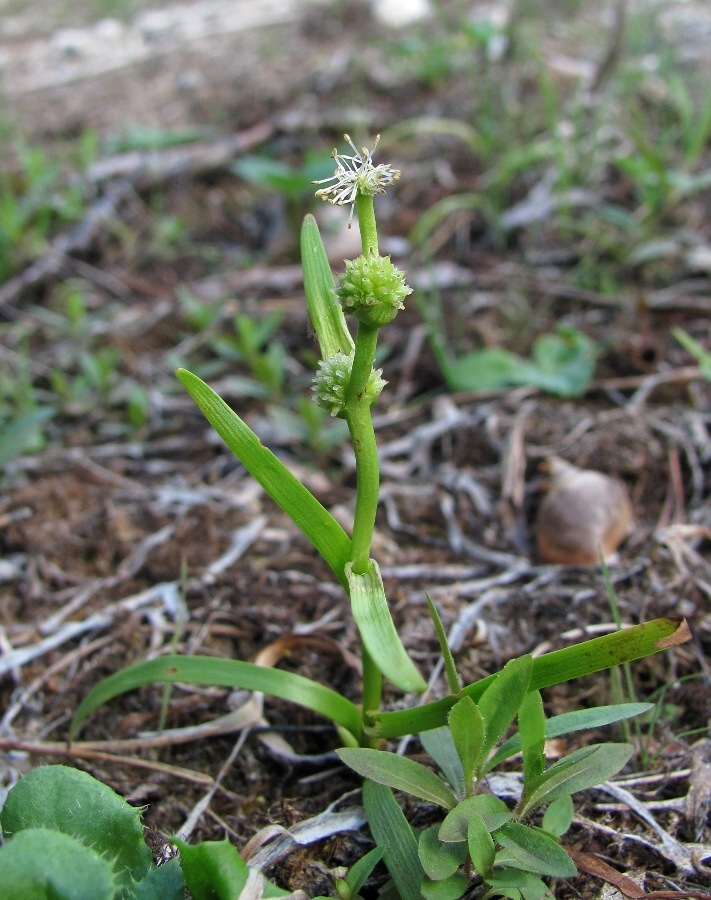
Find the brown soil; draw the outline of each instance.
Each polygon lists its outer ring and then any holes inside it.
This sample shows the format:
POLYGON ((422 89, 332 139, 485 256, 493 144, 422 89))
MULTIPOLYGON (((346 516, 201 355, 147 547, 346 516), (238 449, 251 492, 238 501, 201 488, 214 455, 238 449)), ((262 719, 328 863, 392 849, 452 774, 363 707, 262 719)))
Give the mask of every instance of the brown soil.
MULTIPOLYGON (((135 430, 126 426, 125 403, 76 399, 51 421, 47 447, 9 463, 0 494, 1 767, 7 784, 32 765, 71 760, 142 806, 156 851, 189 820, 191 839, 231 837, 240 848, 272 824, 288 829, 340 799, 340 809, 356 807, 358 781, 327 754, 339 746, 336 733, 316 716, 269 699, 248 730, 155 745, 140 734, 158 728, 163 688, 149 687, 125 696, 94 713, 80 735, 82 742, 105 742, 72 757, 63 744, 75 707, 101 677, 176 646, 179 652, 248 660, 286 635, 300 635, 279 663, 358 697, 357 642, 347 603, 311 547, 212 434, 170 373, 184 359, 222 387, 224 396, 329 509, 347 522, 353 507, 354 471, 345 445, 312 450, 270 411, 275 402, 245 392, 231 376, 251 374, 242 362, 214 364, 211 339, 228 334, 235 313, 283 313, 275 338, 286 350, 289 383, 307 394, 314 357, 291 226, 304 212, 254 188, 199 154, 232 133, 243 137, 243 149, 294 162, 310 145, 327 153, 344 130, 372 134, 423 113, 467 116, 458 87, 394 79, 383 63, 377 28, 362 3, 305 9, 282 24, 179 41, 152 56, 56 84, 5 79, 6 107, 29 140, 60 143, 88 125, 109 136, 135 125, 205 127, 204 143, 170 175, 171 151, 158 153, 137 169, 124 157, 102 162, 130 170, 93 186, 98 200, 114 185, 130 185, 108 217, 44 276, 6 284, 0 314, 12 328, 24 323, 38 385, 57 367, 78 373, 78 345, 47 313, 59 310, 68 285, 79 285, 87 298, 92 347, 106 341, 120 350, 119 374, 148 391, 150 417, 135 430), (207 333, 191 331, 184 301, 186 291, 216 312, 207 333), (160 235, 171 216, 185 224, 175 244, 160 235), (193 822, 193 811, 210 790, 213 797, 193 822)), ((637 697, 665 700, 642 761, 653 778, 630 788, 695 861, 686 872, 674 867, 654 833, 624 806, 593 790, 580 797, 568 847, 601 856, 654 892, 711 889, 711 826, 694 812, 704 763, 698 741, 709 734, 711 598, 711 389, 669 331, 675 325, 708 340, 708 277, 683 271, 654 273, 623 285, 620 298, 570 288, 556 259, 565 237, 540 228, 495 247, 478 222, 442 236, 437 275, 446 316, 457 319, 463 348, 485 340, 527 354, 531 336, 564 321, 581 329, 603 347, 594 382, 581 400, 560 400, 527 388, 448 396, 413 303, 384 333, 386 392, 376 414, 384 469, 375 551, 402 637, 423 671, 431 672, 439 658, 424 591, 438 602, 446 628, 460 625, 456 655, 462 679, 473 682, 521 652, 555 649, 614 626, 604 581, 599 569, 541 566, 534 556, 533 524, 546 482, 540 464, 550 453, 620 478, 630 491, 636 526, 609 570, 622 620, 630 624, 660 616, 686 616, 694 641, 631 666, 637 697), (530 248, 549 263, 531 266, 530 248)), ((394 253, 422 211, 447 194, 475 188, 475 160, 443 139, 422 137, 415 150, 395 144, 403 181, 377 208, 383 245, 394 253)), ((286 848, 267 872, 285 887, 312 895, 333 891, 328 870, 355 862, 370 841, 365 828, 286 848)), ((225 690, 178 687, 171 692, 168 729, 191 728, 223 717, 245 701, 225 690)), ((606 673, 546 691, 549 713, 615 701, 615 681, 606 673)), ((554 892, 560 897, 598 897, 601 881, 583 874, 554 892)), ((4 35, 6 56, 48 35, 4 35)), ((408 254, 401 262, 416 285, 433 272, 408 254)), ((410 804, 413 825, 423 824, 427 813, 410 804)), ((332 238, 334 265, 346 254, 332 238)), ((375 896, 381 870, 363 896, 375 896)), ((576 746, 577 735, 554 751, 576 746)))

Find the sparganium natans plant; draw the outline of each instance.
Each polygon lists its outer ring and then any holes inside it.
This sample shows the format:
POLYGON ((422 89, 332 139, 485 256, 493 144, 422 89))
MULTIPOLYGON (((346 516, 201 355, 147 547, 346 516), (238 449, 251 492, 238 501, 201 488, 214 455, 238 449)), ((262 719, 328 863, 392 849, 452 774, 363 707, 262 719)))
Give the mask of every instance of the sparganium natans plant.
POLYGON ((353 155, 334 154, 336 173, 316 192, 319 198, 351 208, 348 225, 357 211, 362 243, 362 255, 347 262, 336 286, 315 219, 309 214, 302 224, 301 249, 307 307, 322 354, 313 386, 315 402, 346 421, 355 455, 357 480, 353 529, 350 535, 209 386, 189 371, 178 369, 178 378, 229 448, 314 545, 348 595, 360 637, 363 668, 361 703, 357 704, 330 688, 296 673, 270 669, 244 661, 180 655, 163 656, 128 667, 98 683, 79 706, 72 725, 72 736, 95 708, 123 692, 151 682, 210 684, 258 691, 305 706, 333 721, 346 748, 342 758, 368 778, 364 799, 371 828, 402 897, 461 896, 462 879, 477 873, 496 891, 497 877, 504 896, 531 896, 540 889, 540 881, 517 887, 510 870, 565 876, 571 873, 551 836, 524 833, 517 819, 541 803, 556 800, 614 773, 630 756, 627 749, 606 753, 597 749, 546 771, 542 750, 544 737, 612 722, 640 712, 640 703, 585 711, 544 721, 538 693, 541 688, 643 657, 688 639, 684 620, 662 618, 533 659, 528 656, 512 661, 502 672, 461 688, 434 604, 429 607, 446 665, 450 693, 436 701, 392 711, 382 710, 383 678, 405 693, 422 693, 427 685, 402 643, 390 613, 378 564, 370 555, 379 494, 379 463, 371 410, 386 384, 374 363, 379 329, 394 319, 410 292, 403 272, 379 252, 373 199, 401 175, 388 164, 374 165, 373 149, 359 152, 347 135, 353 155), (509 814, 498 805, 493 813, 477 791, 491 766, 518 753, 523 745, 524 793, 518 808, 509 814), (405 790, 444 807, 457 826, 427 834, 427 845, 419 849, 387 786, 405 790), (402 770, 403 760, 381 749, 385 739, 423 733, 442 734, 442 728, 451 738, 422 738, 433 758, 440 760, 447 784, 425 768, 402 770), (436 864, 442 847, 452 850, 450 863, 440 870, 436 864), (496 748, 515 718, 521 732, 496 748), (349 329, 346 315, 356 320, 354 333, 349 329))

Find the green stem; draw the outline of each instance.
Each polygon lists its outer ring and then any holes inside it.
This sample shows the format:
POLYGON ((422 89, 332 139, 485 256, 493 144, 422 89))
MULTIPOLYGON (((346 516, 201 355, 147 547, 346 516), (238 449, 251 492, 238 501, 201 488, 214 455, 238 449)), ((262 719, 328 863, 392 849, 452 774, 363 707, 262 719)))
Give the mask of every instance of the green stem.
MULTIPOLYGON (((350 379, 345 394, 344 414, 348 425, 356 460, 357 487, 354 523, 351 545, 351 559, 354 574, 364 574, 370 564, 370 552, 378 503, 380 475, 376 441, 372 420, 370 404, 366 397, 366 387, 374 365, 378 329, 359 323, 355 341, 354 360, 350 379)), ((379 254, 373 197, 359 193, 355 199, 361 237, 363 256, 379 254)), ((382 674, 363 644, 362 650, 363 678, 363 713, 379 712, 382 698, 382 674)), ((366 738, 366 743, 376 743, 366 738)))
POLYGON ((366 388, 374 363, 378 329, 359 323, 355 343, 355 352, 351 376, 345 394, 344 415, 349 428, 356 461, 357 488, 355 514, 350 557, 355 575, 367 572, 379 494, 379 467, 376 443, 369 400, 366 396, 366 388))
POLYGON ((358 193, 356 200, 356 207, 361 237, 363 256, 376 255, 379 253, 377 231, 374 210, 374 197, 358 193))

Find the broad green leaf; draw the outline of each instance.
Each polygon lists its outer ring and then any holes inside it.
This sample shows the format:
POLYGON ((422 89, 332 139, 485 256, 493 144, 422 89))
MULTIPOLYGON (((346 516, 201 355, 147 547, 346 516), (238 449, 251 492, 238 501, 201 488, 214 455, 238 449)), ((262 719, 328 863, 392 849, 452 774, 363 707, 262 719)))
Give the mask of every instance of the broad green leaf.
MULTIPOLYGON (((545 739, 550 740, 560 736, 582 731, 595 729, 646 713, 653 708, 653 704, 645 703, 626 703, 572 711, 555 716, 545 721, 545 739)), ((521 734, 516 734, 504 742, 487 764, 486 771, 490 771, 503 760, 510 758, 521 751, 521 734)))
POLYGON ((476 813, 481 816, 489 833, 495 831, 513 818, 513 814, 499 798, 489 794, 479 794, 462 801, 449 812, 440 827, 439 834, 440 840, 446 842, 458 842, 467 840, 468 834, 468 823, 472 814, 476 813))
POLYGON ((144 878, 132 888, 131 900, 185 900, 185 882, 178 858, 174 858, 158 867, 153 866, 144 878))
POLYGON ((483 759, 499 740, 516 715, 523 698, 528 690, 531 677, 532 661, 529 654, 509 661, 491 685, 487 688, 478 701, 478 707, 485 724, 485 739, 482 752, 483 759))
POLYGON ((441 881, 455 873, 463 863, 467 854, 467 848, 466 843, 444 843, 439 840, 438 835, 439 825, 433 825, 423 830, 420 835, 418 845, 418 853, 422 866, 427 877, 435 881, 441 881))
POLYGON ((279 193, 291 200, 297 200, 311 193, 313 180, 325 178, 334 171, 331 162, 321 158, 307 163, 298 168, 291 166, 283 161, 263 156, 246 155, 237 159, 232 167, 232 171, 248 181, 279 193))
POLYGON ((209 657, 169 655, 133 665, 107 677, 94 686, 76 710, 70 729, 70 739, 74 739, 77 731, 86 718, 100 706, 122 693, 150 683, 183 683, 238 688, 257 691, 289 701, 313 710, 346 729, 357 738, 361 732, 360 711, 354 704, 333 690, 298 674, 260 666, 247 662, 209 657))
POLYGON ((11 839, 6 841, 0 849, 0 879, 3 900, 113 900, 118 896, 117 885, 111 864, 99 854, 67 834, 52 829, 38 828, 30 828, 19 832, 11 839))
POLYGON ((489 348, 468 353, 448 362, 443 374, 451 390, 473 392, 495 390, 514 383, 517 371, 522 364, 522 360, 506 350, 495 348, 489 348))
POLYGON ((485 894, 483 900, 487 900, 491 897, 508 897, 517 900, 555 900, 554 896, 544 883, 538 876, 512 868, 504 868, 494 872, 488 880, 488 884, 493 888, 485 894))
POLYGON ((65 766, 43 766, 29 772, 10 791, 0 815, 0 823, 6 838, 31 828, 44 828, 62 832, 88 846, 110 864, 115 873, 120 896, 129 896, 128 891, 133 881, 140 881, 152 865, 151 853, 144 840, 140 810, 132 807, 109 787, 83 771, 65 766))
POLYGON ((226 839, 222 841, 205 841, 195 845, 191 845, 177 838, 172 838, 179 850, 181 865, 188 889, 195 900, 229 900, 233 897, 239 897, 250 875, 247 865, 233 846, 226 839))
POLYGON ((343 748, 336 751, 341 760, 360 775, 376 783, 409 793, 414 796, 447 809, 452 809, 456 803, 455 797, 440 778, 428 768, 414 761, 390 752, 366 748, 343 748))
POLYGON ((443 370, 450 389, 472 391, 492 390, 511 385, 523 385, 532 386, 559 396, 569 397, 582 396, 593 375, 597 352, 594 343, 583 333, 569 326, 560 326, 555 333, 542 335, 533 345, 531 360, 525 360, 501 348, 487 348, 471 352, 452 360, 447 360, 443 370))
POLYGON ((47 407, 40 407, 26 412, 8 423, 4 423, 0 437, 0 469, 4 468, 7 463, 16 456, 24 452, 29 445, 36 443, 38 438, 41 434, 41 426, 55 414, 55 409, 47 407))
POLYGON ((519 732, 521 737, 523 757, 524 795, 528 785, 532 785, 543 773, 545 766, 545 717, 540 691, 530 691, 522 700, 518 713, 519 732))
POLYGON ((542 822, 542 826, 543 830, 559 837, 566 833, 572 822, 574 814, 574 806, 570 794, 564 794, 552 802, 545 811, 542 822))
POLYGON ((355 896, 363 886, 377 864, 382 858, 384 850, 380 847, 375 847, 358 860, 351 868, 348 873, 345 880, 352 895, 355 896))
POLYGON ((596 346, 584 333, 570 326, 560 325, 555 333, 543 335, 533 344, 530 377, 523 371, 518 372, 516 384, 529 383, 555 395, 566 397, 575 397, 583 394, 593 376, 597 355, 596 346))
POLYGON ((425 877, 422 882, 421 889, 422 897, 426 900, 457 900, 466 893, 468 886, 468 879, 461 873, 455 873, 443 880, 434 881, 425 877))
POLYGON ((412 829, 394 798, 390 789, 367 779, 363 786, 363 804, 370 829, 378 847, 383 850, 383 859, 393 880, 401 900, 421 900, 420 886, 424 874, 419 859, 416 840, 412 829))
POLYGON ((362 574, 353 574, 351 562, 346 563, 345 570, 351 602, 352 614, 364 644, 376 666, 395 686, 406 692, 425 692, 427 685, 407 653, 393 622, 386 598, 379 566, 374 560, 370 560, 368 571, 362 574))
MULTIPOLYGON (((678 646, 692 637, 686 621, 683 617, 664 617, 540 656, 533 660, 529 689, 540 689, 600 671, 678 646)), ((393 738, 418 733, 445 725, 449 711, 458 698, 447 697, 416 707, 373 715, 366 733, 373 738, 393 738)), ((496 676, 492 675, 463 688, 462 692, 477 702, 496 676)))
POLYGON ((344 568, 350 554, 350 540, 341 526, 313 495, 302 485, 270 450, 263 446, 255 434, 231 408, 207 385, 195 375, 184 369, 178 369, 177 376, 212 426, 228 447, 283 511, 287 513, 302 532, 314 545, 341 583, 347 589, 344 568))
POLYGON ((623 768, 633 753, 633 748, 630 744, 612 743, 594 745, 580 749, 552 765, 541 777, 540 782, 527 799, 521 812, 522 816, 542 805, 547 804, 565 794, 570 794, 599 784, 607 780, 623 768))
POLYGON ((504 849, 496 855, 496 864, 518 868, 529 873, 554 877, 574 877, 577 873, 576 867, 570 857, 561 846, 548 835, 524 825, 509 822, 493 834, 495 841, 504 849))
POLYGON ((464 777, 465 791, 470 793, 478 769, 486 752, 486 728, 482 715, 477 706, 471 698, 464 696, 456 703, 449 712, 448 723, 457 752, 461 761, 464 777))
POLYGON ((467 845, 474 869, 484 878, 488 878, 493 868, 496 853, 495 844, 483 816, 475 810, 471 810, 467 825, 467 845))
POLYGON ((464 776, 461 761, 457 752, 449 727, 443 725, 442 727, 422 732, 419 737, 424 749, 435 762, 456 794, 464 797, 464 776))
MULTIPOLYGON (((187 885, 193 900, 230 900, 240 897, 250 875, 250 870, 235 848, 227 839, 220 841, 204 841, 195 845, 191 845, 177 838, 172 838, 180 852, 181 864, 187 885)), ((290 896, 289 892, 279 888, 258 876, 264 882, 261 896, 268 897, 290 896)))
POLYGON ((339 352, 348 355, 354 350, 354 342, 348 329, 342 307, 336 300, 334 280, 316 221, 312 215, 307 215, 304 219, 301 231, 301 253, 304 282, 309 317, 319 342, 322 359, 334 356, 339 352))

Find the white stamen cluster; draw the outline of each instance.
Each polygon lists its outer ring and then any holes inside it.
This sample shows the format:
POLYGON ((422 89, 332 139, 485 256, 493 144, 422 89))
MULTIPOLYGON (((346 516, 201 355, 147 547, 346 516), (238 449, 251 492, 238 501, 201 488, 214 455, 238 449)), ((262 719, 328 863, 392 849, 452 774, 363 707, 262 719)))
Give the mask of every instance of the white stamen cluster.
POLYGON ((347 226, 351 227, 356 197, 359 193, 371 196, 385 193, 385 187, 397 179, 401 174, 400 170, 392 170, 390 164, 373 165, 372 157, 381 136, 376 137, 371 149, 364 148, 359 152, 349 135, 345 133, 344 137, 354 151, 354 155, 339 154, 335 148, 332 155, 336 162, 336 170, 333 176, 312 183, 317 184, 326 184, 333 182, 330 186, 316 190, 316 197, 336 205, 352 205, 347 226))

